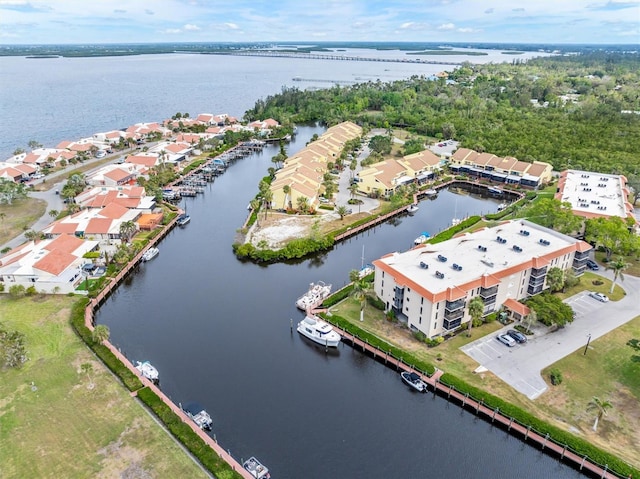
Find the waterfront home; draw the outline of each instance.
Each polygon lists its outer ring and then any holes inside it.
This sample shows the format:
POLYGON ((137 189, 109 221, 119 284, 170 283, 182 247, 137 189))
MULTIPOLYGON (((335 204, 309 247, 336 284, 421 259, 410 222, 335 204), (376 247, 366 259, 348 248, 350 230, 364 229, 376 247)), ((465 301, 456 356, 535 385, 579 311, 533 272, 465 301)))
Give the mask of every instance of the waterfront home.
POLYGON ((95 187, 80 194, 75 197, 75 202, 82 208, 103 208, 112 203, 118 204, 129 209, 135 209, 144 213, 151 213, 156 207, 156 201, 155 197, 146 195, 145 188, 140 186, 111 186, 109 187, 95 187))
POLYGON ((598 173, 575 170, 567 170, 562 172, 558 181, 557 191, 555 198, 561 201, 570 203, 574 214, 587 218, 612 217, 617 216, 624 220, 629 219, 634 223, 636 222, 633 205, 627 201, 630 193, 627 184, 627 177, 620 175, 598 173))
POLYGON ((162 162, 176 165, 187 159, 193 151, 193 146, 185 142, 161 142, 149 149, 149 153, 153 154, 157 154, 162 162))
POLYGON ((13 285, 21 285, 27 288, 34 286, 38 292, 67 294, 74 291, 83 279, 82 272, 83 265, 88 262, 83 256, 87 253, 98 249, 98 241, 86 241, 71 235, 61 235, 55 238, 36 241, 29 241, 10 251, 0 258, 0 284, 4 284, 4 291, 8 292, 13 285))
POLYGON ((155 166, 161 163, 159 154, 147 152, 128 156, 125 160, 125 164, 135 165, 137 170, 141 174, 147 174, 155 166))
POLYGON ((111 203, 101 208, 91 208, 82 210, 76 213, 50 223, 42 232, 46 237, 51 238, 62 235, 67 235, 71 234, 81 238, 97 239, 108 245, 114 241, 120 241, 120 228, 122 223, 130 221, 135 223, 141 214, 141 210, 129 209, 117 203, 111 203))
POLYGON ((270 134, 271 130, 280 126, 280 124, 275 120, 271 118, 262 121, 258 120, 251 122, 246 125, 247 129, 253 131, 257 131, 261 136, 265 136, 270 134))
POLYGON ((137 123, 128 127, 125 131, 126 137, 130 138, 143 140, 147 138, 153 134, 159 134, 163 137, 168 137, 172 134, 171 130, 160 124, 156 122, 149 123, 137 123))
POLYGON ((384 302, 386 311, 391 311, 413 331, 421 331, 429 338, 445 335, 465 326, 469 322, 468 305, 471 299, 478 296, 483 300, 485 315, 504 307, 510 310, 514 317, 522 316, 524 309, 519 301, 547 289, 547 273, 553 267, 572 271, 577 275, 583 274, 592 248, 589 244, 525 220, 513 220, 494 227, 459 235, 447 241, 435 244, 424 244, 402 253, 391 253, 373 262, 375 269, 374 289, 377 296, 384 302))
POLYGON ((516 185, 532 188, 536 188, 549 182, 552 178, 552 165, 544 162, 535 161, 531 163, 520 161, 512 157, 501 158, 489 153, 481 153, 465 148, 460 148, 450 157, 449 169, 455 173, 467 174, 469 176, 494 182, 516 185))

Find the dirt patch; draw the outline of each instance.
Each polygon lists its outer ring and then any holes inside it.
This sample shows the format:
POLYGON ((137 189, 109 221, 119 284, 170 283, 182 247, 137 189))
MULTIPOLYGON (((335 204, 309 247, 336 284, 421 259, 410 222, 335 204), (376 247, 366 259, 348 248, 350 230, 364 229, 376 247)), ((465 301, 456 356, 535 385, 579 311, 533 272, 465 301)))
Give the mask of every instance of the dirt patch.
POLYGON ((124 430, 118 439, 97 452, 105 458, 101 461, 102 471, 95 477, 102 478, 108 478, 117 477, 131 479, 145 479, 155 477, 149 471, 145 470, 142 465, 144 457, 144 453, 125 444, 127 436, 140 427, 140 421, 138 417, 134 421, 131 426, 124 430))
POLYGON ((257 220, 247 236, 247 241, 257 247, 271 249, 275 250, 284 247, 287 242, 294 239, 303 238, 310 236, 314 225, 318 225, 319 233, 322 233, 326 224, 335 220, 338 216, 333 213, 313 215, 291 215, 275 213, 271 213, 265 218, 263 216, 257 220))

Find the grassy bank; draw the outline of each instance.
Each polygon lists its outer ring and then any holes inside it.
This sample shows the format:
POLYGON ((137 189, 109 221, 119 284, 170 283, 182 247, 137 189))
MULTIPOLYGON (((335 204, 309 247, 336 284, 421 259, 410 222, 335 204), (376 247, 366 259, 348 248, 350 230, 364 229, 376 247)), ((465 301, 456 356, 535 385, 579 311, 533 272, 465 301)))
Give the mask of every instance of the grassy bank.
POLYGON ((57 296, 23 298, 15 301, 3 296, 0 300, 1 321, 10 330, 19 330, 25 334, 29 360, 21 370, 6 370, 0 373, 0 461, 3 478, 37 477, 42 478, 132 477, 208 477, 129 394, 88 350, 69 325, 69 314, 76 298, 57 296), (82 364, 91 364, 89 373, 82 371, 82 364))
POLYGON ((43 200, 32 198, 21 199, 16 201, 11 205, 0 204, 0 246, 15 238, 28 229, 46 212, 47 203, 43 200))

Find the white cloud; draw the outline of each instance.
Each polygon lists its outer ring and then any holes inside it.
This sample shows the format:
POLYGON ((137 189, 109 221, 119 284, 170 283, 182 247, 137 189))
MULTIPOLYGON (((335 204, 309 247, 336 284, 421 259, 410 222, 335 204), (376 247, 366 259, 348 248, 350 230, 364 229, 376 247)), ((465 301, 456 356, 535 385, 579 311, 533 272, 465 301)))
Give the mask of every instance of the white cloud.
POLYGON ((327 33, 325 32, 315 32, 311 34, 314 37, 326 37, 327 35, 327 33))
POLYGON ((455 28, 455 24, 451 23, 445 23, 447 24, 442 24, 436 28, 439 30, 452 30, 455 28))
POLYGON ((162 31, 162 33, 169 34, 177 34, 182 33, 181 29, 166 29, 162 31))
POLYGON ((185 31, 195 31, 202 30, 197 25, 193 24, 185 24, 183 28, 184 28, 185 31))
POLYGON ((228 29, 235 30, 239 29, 239 27, 237 24, 229 22, 224 23, 224 24, 228 29))
POLYGON ((458 28, 457 31, 461 33, 475 33, 483 31, 481 30, 483 29, 478 29, 466 27, 467 28, 458 28))

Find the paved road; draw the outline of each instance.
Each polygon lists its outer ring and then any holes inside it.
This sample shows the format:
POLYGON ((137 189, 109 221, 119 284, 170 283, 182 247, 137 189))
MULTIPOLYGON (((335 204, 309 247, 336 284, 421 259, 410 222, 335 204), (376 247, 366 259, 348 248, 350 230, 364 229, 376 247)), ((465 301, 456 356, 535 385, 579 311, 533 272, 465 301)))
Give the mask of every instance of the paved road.
MULTIPOLYGON (((505 332, 508 327, 463 346, 461 350, 517 390, 531 399, 537 398, 548 388, 541 376, 541 370, 579 349, 584 349, 590 334, 591 338, 589 349, 597 347, 593 341, 640 315, 640 278, 625 275, 625 280, 618 284, 626 290, 626 295, 621 301, 602 303, 588 296, 588 290, 566 299, 565 303, 570 304, 576 313, 575 321, 566 327, 551 333, 547 328, 539 328, 534 336, 525 344, 510 348, 498 342, 495 338, 500 332, 505 332)), ((612 273, 608 271, 600 271, 601 275, 612 279, 612 273)))

